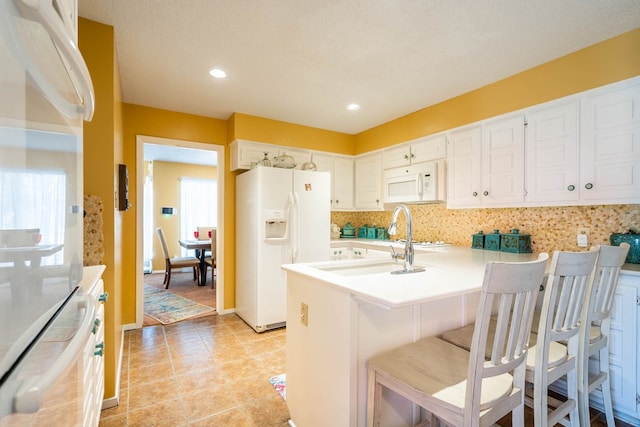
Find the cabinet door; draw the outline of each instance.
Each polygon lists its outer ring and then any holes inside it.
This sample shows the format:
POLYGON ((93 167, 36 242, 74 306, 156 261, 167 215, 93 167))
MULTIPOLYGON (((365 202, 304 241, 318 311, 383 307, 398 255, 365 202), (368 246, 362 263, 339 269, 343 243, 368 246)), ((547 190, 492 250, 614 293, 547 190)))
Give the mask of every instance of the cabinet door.
POLYGON ((354 206, 354 160, 349 158, 335 157, 334 160, 334 198, 332 204, 332 209, 337 210, 353 210, 354 206))
POLYGON ((363 210, 376 210, 382 208, 381 181, 381 153, 356 158, 355 163, 355 187, 356 209, 363 210))
POLYGON ((387 169, 398 167, 406 166, 411 164, 411 150, 409 145, 403 143, 403 145, 385 150, 384 155, 382 161, 382 168, 387 169))
POLYGON ((581 169, 581 193, 583 199, 595 203, 600 202, 638 203, 640 199, 640 83, 636 79, 633 82, 615 86, 614 90, 608 89, 588 97, 584 100, 581 125, 582 136, 581 169))
POLYGON ((611 317, 611 329, 609 347, 610 381, 612 393, 612 398, 614 410, 623 412, 636 418, 640 418, 640 411, 637 401, 637 397, 640 392, 639 388, 640 374, 638 364, 638 324, 639 318, 638 293, 640 277, 621 274, 615 296, 614 306, 611 317))
POLYGON ((452 208, 477 207, 482 203, 480 194, 482 174, 481 161, 482 128, 479 126, 455 131, 450 133, 447 138, 447 206, 452 208))
POLYGON ((483 206, 511 206, 522 203, 524 199, 524 116, 513 116, 515 117, 501 119, 487 123, 483 126, 482 147, 482 200, 483 206))
POLYGON ((446 137, 443 133, 442 135, 433 136, 422 139, 411 144, 411 153, 410 155, 412 164, 428 161, 442 159, 446 158, 446 137))
POLYGON ((527 115, 526 144, 526 201, 554 204, 552 202, 570 202, 577 201, 580 195, 579 182, 578 117, 578 102, 574 101, 568 104, 552 105, 533 112, 527 115))
POLYGON ((266 144, 257 143, 248 141, 242 141, 236 140, 230 144, 231 151, 230 154, 230 160, 231 164, 230 169, 232 171, 239 169, 250 169, 252 163, 257 162, 263 159, 266 152, 268 157, 273 162, 273 157, 277 155, 277 151, 273 150, 277 147, 266 144))

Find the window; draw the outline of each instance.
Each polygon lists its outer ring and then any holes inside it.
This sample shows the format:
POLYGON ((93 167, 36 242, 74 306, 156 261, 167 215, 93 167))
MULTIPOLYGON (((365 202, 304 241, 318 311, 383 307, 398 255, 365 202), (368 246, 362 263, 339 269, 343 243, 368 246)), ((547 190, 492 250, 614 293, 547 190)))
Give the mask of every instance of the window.
MULTIPOLYGON (((208 226, 217 227, 217 180, 203 179, 187 177, 182 177, 180 187, 180 207, 181 227, 180 238, 184 240, 187 239, 194 239, 194 232, 198 226, 206 227, 208 226)), ((182 247, 182 255, 187 256, 187 250, 182 247)))
MULTIPOLYGON (((0 229, 29 229, 36 228, 40 230, 42 244, 63 244, 65 238, 66 177, 63 171, 35 169, 2 169, 0 173, 0 218, 0 229)), ((63 253, 59 252, 43 259, 41 264, 46 265, 63 264, 63 253)))

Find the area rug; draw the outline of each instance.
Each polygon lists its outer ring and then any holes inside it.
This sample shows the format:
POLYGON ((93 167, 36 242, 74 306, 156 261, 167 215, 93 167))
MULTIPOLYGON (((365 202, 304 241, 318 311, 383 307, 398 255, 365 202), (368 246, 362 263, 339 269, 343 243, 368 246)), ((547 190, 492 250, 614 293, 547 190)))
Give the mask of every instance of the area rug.
POLYGON ((159 289, 153 286, 144 284, 144 314, 149 316, 164 324, 169 324, 204 314, 216 311, 212 308, 172 293, 170 291, 159 289))
POLYGON ((269 381, 277 392, 279 393, 282 398, 286 401, 286 374, 279 374, 281 375, 277 375, 270 378, 269 381))

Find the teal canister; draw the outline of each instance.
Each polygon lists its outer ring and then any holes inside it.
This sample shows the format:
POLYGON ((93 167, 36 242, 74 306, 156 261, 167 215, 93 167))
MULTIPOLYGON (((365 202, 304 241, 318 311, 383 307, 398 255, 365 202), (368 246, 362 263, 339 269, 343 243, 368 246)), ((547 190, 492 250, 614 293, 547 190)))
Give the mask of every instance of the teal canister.
POLYGON ((531 238, 529 234, 521 234, 518 229, 513 228, 511 233, 506 233, 501 235, 500 251, 504 252, 517 253, 532 253, 531 238))
POLYGON ((500 234, 499 230, 496 229, 492 234, 489 234, 485 236, 485 240, 484 249, 488 250, 499 251, 500 249, 500 234))
POLYGON ((377 232, 376 239, 380 240, 384 240, 388 239, 387 231, 385 228, 381 227, 379 228, 377 228, 377 232))
POLYGON ((374 223, 374 225, 373 225, 367 229, 367 234, 366 238, 371 239, 376 239, 377 232, 377 228, 374 223))
POLYGON ((351 238, 355 237, 355 227, 349 222, 348 222, 343 226, 342 231, 342 237, 345 238, 351 238))
POLYGON ((358 228, 358 232, 357 234, 358 238, 366 238, 367 236, 368 227, 367 224, 364 225, 358 228))
POLYGON ((473 234, 472 237, 472 248, 477 249, 484 249, 485 243, 485 235, 484 235, 482 230, 479 230, 477 234, 473 234))

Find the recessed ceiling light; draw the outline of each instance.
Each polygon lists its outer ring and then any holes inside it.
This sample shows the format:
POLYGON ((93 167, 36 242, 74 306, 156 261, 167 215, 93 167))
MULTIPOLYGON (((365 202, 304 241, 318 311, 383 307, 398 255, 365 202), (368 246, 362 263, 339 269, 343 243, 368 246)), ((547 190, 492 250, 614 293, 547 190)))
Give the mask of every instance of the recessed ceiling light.
POLYGON ((209 71, 209 74, 215 78, 222 79, 227 77, 227 73, 220 69, 214 68, 209 71))
POLYGON ((349 110, 352 111, 356 111, 360 109, 360 106, 358 104, 352 103, 347 106, 348 111, 349 110))

